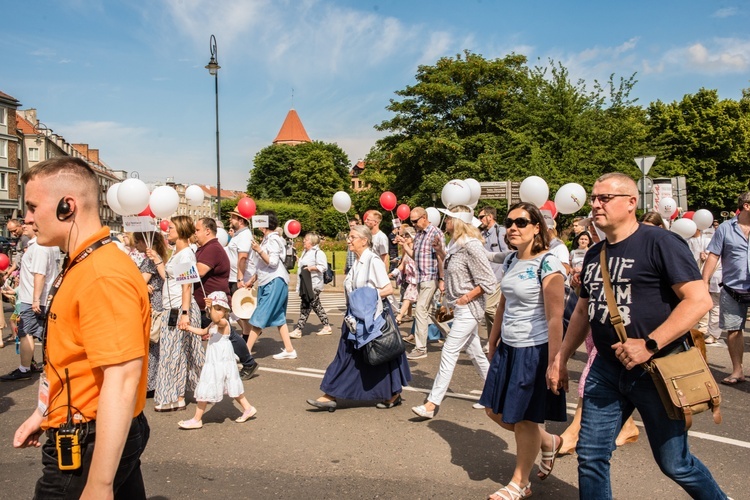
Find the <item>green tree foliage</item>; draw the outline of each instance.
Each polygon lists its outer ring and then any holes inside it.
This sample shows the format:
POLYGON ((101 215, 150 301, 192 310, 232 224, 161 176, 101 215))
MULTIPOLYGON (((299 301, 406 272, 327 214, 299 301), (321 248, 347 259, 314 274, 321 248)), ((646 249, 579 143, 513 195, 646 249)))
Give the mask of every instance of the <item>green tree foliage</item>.
POLYGON ((349 160, 345 152, 337 145, 317 141, 293 146, 284 144, 268 146, 257 153, 253 161, 254 167, 250 172, 250 178, 248 182, 248 193, 256 200, 269 200, 303 202, 318 208, 330 207, 331 198, 336 191, 349 189, 349 160))
POLYGON ((741 100, 720 100, 715 90, 700 89, 696 94, 688 94, 680 101, 667 104, 657 100, 648 107, 649 138, 653 146, 657 159, 650 176, 668 176, 685 175, 687 183, 690 208, 709 208, 715 212, 728 209, 735 210, 737 195, 748 190, 750 177, 750 94, 746 89, 741 100))

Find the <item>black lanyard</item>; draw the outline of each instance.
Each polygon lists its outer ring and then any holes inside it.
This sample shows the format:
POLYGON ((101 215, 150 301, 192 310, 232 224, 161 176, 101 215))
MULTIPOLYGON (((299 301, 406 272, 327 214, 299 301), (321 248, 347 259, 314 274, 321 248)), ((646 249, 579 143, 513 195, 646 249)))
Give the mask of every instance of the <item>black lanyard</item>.
POLYGON ((46 352, 48 325, 49 317, 53 300, 57 293, 67 273, 76 265, 84 260, 96 250, 112 241, 110 236, 106 236, 89 246, 68 264, 70 258, 66 257, 63 263, 63 268, 54 281, 50 289, 47 298, 44 325, 42 335, 42 361, 46 365, 46 352))

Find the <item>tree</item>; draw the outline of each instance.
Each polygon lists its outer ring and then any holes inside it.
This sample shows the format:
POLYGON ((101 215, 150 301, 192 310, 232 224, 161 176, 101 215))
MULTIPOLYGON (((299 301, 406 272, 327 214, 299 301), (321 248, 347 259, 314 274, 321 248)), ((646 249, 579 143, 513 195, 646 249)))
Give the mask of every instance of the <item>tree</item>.
POLYGON ((658 158, 650 175, 663 176, 685 175, 688 188, 688 199, 690 208, 708 208, 716 213, 722 210, 735 210, 737 195, 748 190, 750 174, 750 91, 744 90, 741 100, 720 100, 716 90, 701 89, 695 94, 685 95, 681 101, 667 104, 657 100, 648 107, 648 137, 658 158))

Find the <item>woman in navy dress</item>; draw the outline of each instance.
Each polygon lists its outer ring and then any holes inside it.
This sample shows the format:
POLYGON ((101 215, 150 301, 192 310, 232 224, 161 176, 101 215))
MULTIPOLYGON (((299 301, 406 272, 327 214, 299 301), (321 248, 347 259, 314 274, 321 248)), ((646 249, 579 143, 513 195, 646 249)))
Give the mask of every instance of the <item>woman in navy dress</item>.
MULTIPOLYGON (((380 401, 376 407, 384 409, 400 405, 402 387, 408 384, 411 377, 405 354, 389 362, 375 366, 368 364, 363 357, 363 352, 355 348, 354 342, 348 339, 349 329, 345 320, 336 356, 327 369, 320 387, 324 395, 315 400, 307 399, 308 404, 322 409, 335 410, 339 399, 380 401)), ((346 277, 344 285, 347 295, 357 288, 368 287, 377 289, 380 299, 386 299, 393 294, 393 288, 382 260, 370 250, 372 239, 370 230, 364 226, 353 226, 347 238, 348 248, 356 254, 356 260, 346 277)), ((387 300, 380 300, 377 305, 375 316, 381 314, 385 308, 387 314, 393 314, 387 300)))

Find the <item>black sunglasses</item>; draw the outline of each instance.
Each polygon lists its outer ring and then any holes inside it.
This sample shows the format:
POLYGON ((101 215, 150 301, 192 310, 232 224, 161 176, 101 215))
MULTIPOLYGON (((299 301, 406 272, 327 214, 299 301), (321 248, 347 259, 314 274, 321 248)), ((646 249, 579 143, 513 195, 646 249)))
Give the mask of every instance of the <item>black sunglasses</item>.
POLYGON ((523 217, 512 219, 507 217, 504 223, 505 228, 509 229, 515 224, 518 229, 522 229, 528 226, 532 222, 528 219, 523 217))
POLYGON ((427 214, 423 214, 422 216, 415 218, 410 218, 410 222, 415 223, 422 219, 422 218, 426 217, 427 214))

